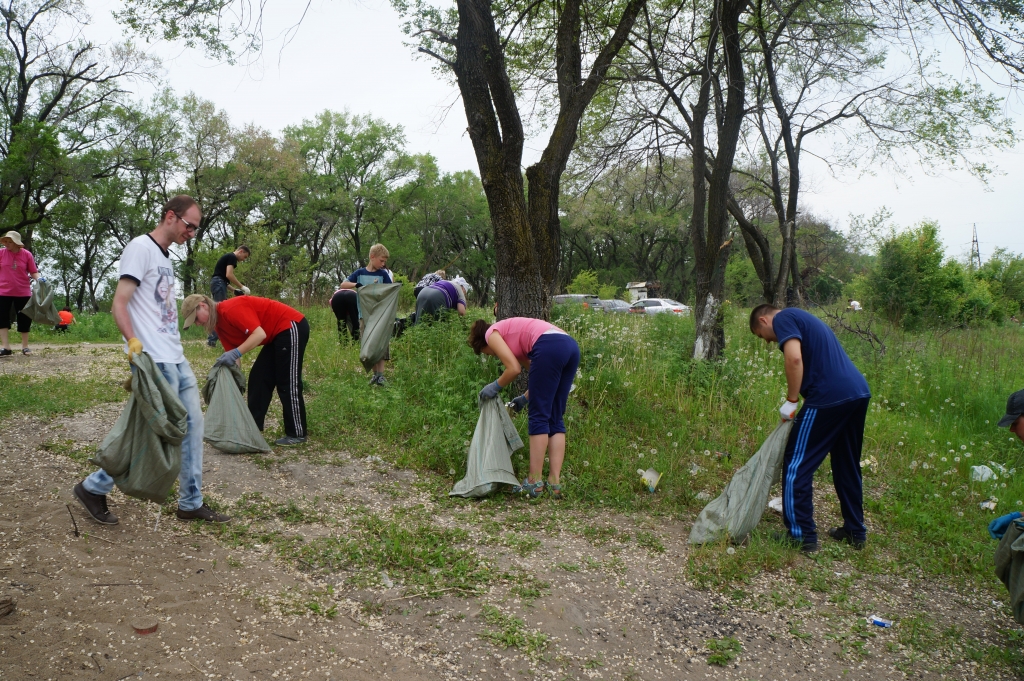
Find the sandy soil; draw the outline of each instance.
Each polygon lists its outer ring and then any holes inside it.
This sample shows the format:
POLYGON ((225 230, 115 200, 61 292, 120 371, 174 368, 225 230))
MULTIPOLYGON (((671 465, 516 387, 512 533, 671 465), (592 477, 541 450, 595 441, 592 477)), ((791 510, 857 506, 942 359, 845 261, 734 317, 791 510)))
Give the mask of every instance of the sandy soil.
MULTIPOLYGON (((666 547, 661 553, 614 541, 594 542, 579 532, 519 530, 541 544, 529 553, 492 543, 475 547, 499 568, 513 566, 551 585, 546 594, 528 605, 500 583, 475 597, 409 598, 403 584, 353 587, 345 574, 304 573, 263 546, 236 547, 165 513, 157 523, 156 506, 113 493, 109 500, 121 524, 105 528, 90 521, 71 495, 72 485, 91 469, 80 454, 103 439, 122 406, 108 405, 53 422, 6 414, 0 448, 0 593, 17 597, 16 613, 0 619, 0 679, 376 679, 779 679, 999 678, 999 671, 952 659, 948 649, 922 656, 901 645, 899 627, 857 633, 865 616, 876 612, 897 620, 907 613, 923 613, 937 632, 956 624, 968 636, 996 645, 1004 640, 997 630, 1014 627, 997 595, 880 576, 862 578, 851 587, 862 606, 859 613, 839 612, 826 596, 782 574, 759 575, 741 588, 750 595, 738 602, 727 594, 696 589, 685 580, 687 525, 610 515, 582 517, 582 525, 632 532, 645 527, 666 547), (552 642, 541 656, 498 647, 478 635, 489 628, 480 615, 486 604, 523 619, 527 630, 546 634, 552 642), (735 636, 744 648, 727 666, 709 666, 706 640, 735 636), (335 606, 333 619, 315 614, 302 604, 313 597, 335 606), (141 637, 132 627, 156 622, 157 632, 141 637), (863 642, 863 653, 850 652, 853 639, 863 642)), ((274 500, 322 500, 329 515, 357 505, 383 515, 422 504, 439 527, 465 527, 476 545, 486 539, 475 503, 436 505, 416 474, 338 452, 318 452, 268 464, 206 448, 203 490, 226 505, 254 490, 274 500)), ((27 373, 115 371, 116 349, 53 350, 18 361, 27 373)), ((528 512, 541 524, 547 506, 509 500, 492 518, 500 524, 528 512)), ((280 527, 310 537, 338 532, 338 524, 314 522, 280 527)))

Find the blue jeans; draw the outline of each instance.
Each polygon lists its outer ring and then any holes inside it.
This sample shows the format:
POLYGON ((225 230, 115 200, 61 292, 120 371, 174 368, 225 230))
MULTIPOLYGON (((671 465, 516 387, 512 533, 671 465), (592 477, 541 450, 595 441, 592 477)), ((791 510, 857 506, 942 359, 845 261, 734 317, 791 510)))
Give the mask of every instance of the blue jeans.
MULTIPOLYGON (((187 432, 181 446, 181 468, 179 476, 179 494, 178 507, 182 510, 189 511, 198 509, 204 503, 201 491, 203 455, 203 417, 197 380, 189 364, 185 361, 179 364, 156 363, 163 375, 184 405, 187 411, 187 432)), ((114 488, 114 479, 101 469, 88 476, 83 483, 85 490, 93 494, 106 495, 114 488)))
MULTIPOLYGON (((212 297, 215 302, 221 302, 227 300, 227 287, 228 283, 226 279, 222 277, 216 276, 211 279, 211 291, 212 297)), ((215 345, 219 339, 218 335, 214 332, 210 332, 207 341, 210 346, 215 345)))

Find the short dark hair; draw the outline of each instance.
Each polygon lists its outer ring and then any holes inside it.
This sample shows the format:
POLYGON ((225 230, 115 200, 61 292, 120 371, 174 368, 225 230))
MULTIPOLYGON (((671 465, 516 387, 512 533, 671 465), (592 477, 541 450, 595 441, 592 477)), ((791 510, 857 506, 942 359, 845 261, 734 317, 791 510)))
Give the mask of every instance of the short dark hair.
POLYGON ((487 330, 490 328, 491 324, 482 319, 478 319, 472 324, 467 342, 476 354, 480 355, 483 349, 487 346, 486 335, 487 330))
POLYGON ((169 211, 180 217, 185 212, 194 206, 198 207, 197 203, 192 197, 182 194, 173 197, 164 204, 160 218, 161 222, 163 221, 169 211))
POLYGON ((251 255, 251 253, 250 248, 246 245, 241 245, 236 248, 236 250, 244 251, 247 255, 251 255))
POLYGON ((749 324, 751 331, 756 330, 759 324, 759 318, 778 311, 780 309, 768 303, 762 303, 753 309, 750 315, 749 324))

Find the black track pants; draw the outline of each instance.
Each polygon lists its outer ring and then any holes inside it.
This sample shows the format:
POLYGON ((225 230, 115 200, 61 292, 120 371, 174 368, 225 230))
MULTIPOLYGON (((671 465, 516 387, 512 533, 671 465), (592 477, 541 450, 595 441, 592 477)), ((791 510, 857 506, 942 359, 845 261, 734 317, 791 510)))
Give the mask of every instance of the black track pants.
POLYGON ((292 322, 289 328, 279 334, 263 347, 251 369, 248 381, 248 407, 259 429, 263 431, 265 418, 275 387, 282 404, 285 434, 294 437, 307 437, 306 414, 303 396, 301 375, 304 353, 309 337, 310 329, 307 319, 297 322, 292 322))

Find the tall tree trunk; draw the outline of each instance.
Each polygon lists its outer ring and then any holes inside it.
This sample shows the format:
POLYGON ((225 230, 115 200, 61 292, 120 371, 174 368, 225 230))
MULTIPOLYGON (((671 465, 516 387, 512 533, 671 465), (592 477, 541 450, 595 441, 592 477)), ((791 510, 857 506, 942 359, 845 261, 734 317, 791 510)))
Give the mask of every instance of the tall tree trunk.
POLYGON ((727 240, 730 192, 729 183, 744 114, 745 86, 739 30, 739 18, 749 0, 716 0, 710 22, 711 30, 702 85, 693 117, 694 165, 694 219, 691 227, 695 253, 695 314, 696 330, 693 357, 697 359, 714 359, 721 355, 725 344, 722 305, 724 294, 724 272, 732 240, 727 240), (712 66, 719 41, 722 46, 726 84, 724 109, 718 117, 717 152, 714 157, 712 176, 705 195, 704 187, 707 164, 704 128, 708 112, 711 87, 716 76, 712 66), (707 215, 703 216, 705 202, 707 215))

